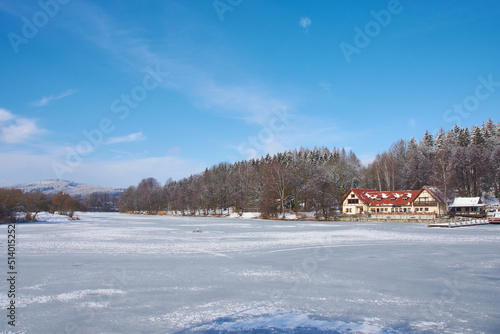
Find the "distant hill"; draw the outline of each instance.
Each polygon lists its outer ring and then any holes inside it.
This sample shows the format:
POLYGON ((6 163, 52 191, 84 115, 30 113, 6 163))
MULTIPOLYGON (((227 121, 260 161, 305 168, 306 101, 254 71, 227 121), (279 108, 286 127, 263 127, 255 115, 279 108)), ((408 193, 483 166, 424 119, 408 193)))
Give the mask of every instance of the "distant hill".
POLYGON ((65 180, 54 179, 35 182, 11 186, 14 188, 19 189, 25 193, 36 192, 41 192, 45 194, 55 194, 59 192, 63 192, 73 196, 80 197, 96 192, 103 192, 111 194, 118 194, 124 191, 123 189, 99 186, 82 183, 78 183, 65 180))

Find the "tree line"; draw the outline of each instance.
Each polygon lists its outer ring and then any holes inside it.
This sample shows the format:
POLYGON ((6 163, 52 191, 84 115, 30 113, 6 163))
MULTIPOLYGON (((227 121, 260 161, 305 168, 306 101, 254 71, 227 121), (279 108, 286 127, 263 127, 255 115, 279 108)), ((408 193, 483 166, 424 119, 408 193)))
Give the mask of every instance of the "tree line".
POLYGON ((231 207, 235 207, 239 210, 248 210, 259 211, 265 216, 275 216, 286 209, 299 209, 303 211, 314 211, 327 217, 347 190, 359 184, 361 163, 354 153, 335 148, 331 150, 324 148, 302 149, 269 155, 259 159, 255 159, 233 163, 222 163, 207 169, 203 172, 177 181, 168 180, 163 186, 153 178, 144 179, 138 185, 127 188, 120 197, 118 205, 120 212, 146 212, 152 214, 162 211, 172 211, 184 214, 198 214, 221 213, 231 207))
POLYGON ((345 193, 351 188, 365 188, 381 190, 416 190, 425 185, 439 187, 450 199, 459 196, 479 196, 489 192, 499 197, 500 175, 500 124, 490 120, 471 129, 457 126, 447 132, 440 130, 435 136, 427 131, 421 140, 399 140, 386 151, 377 155, 373 162, 363 167, 354 152, 336 148, 330 149, 325 147, 310 149, 302 148, 254 159, 231 163, 221 163, 198 173, 174 182, 171 178, 164 184, 153 178, 145 178, 136 186, 130 186, 119 197, 118 207, 121 212, 142 212, 153 214, 164 211, 190 215, 222 214, 231 206, 241 211, 260 211, 264 217, 276 217, 287 210, 315 212, 318 217, 329 217, 337 210, 345 193))
POLYGON ((449 198, 460 197, 476 197, 485 194, 491 194, 498 198, 500 194, 500 123, 495 124, 491 119, 479 126, 473 126, 471 130, 466 127, 460 127, 456 125, 448 133, 441 130, 434 136, 427 131, 419 143, 413 138, 408 141, 401 140, 395 143, 386 151, 376 156, 375 161, 365 169, 365 186, 382 190, 419 189, 424 185, 432 185, 438 187, 449 198))
POLYGON ((36 216, 43 211, 54 212, 71 217, 77 211, 117 211, 118 194, 112 194, 100 192, 95 192, 81 197, 77 197, 61 192, 52 195, 48 195, 41 192, 37 192, 23 193, 21 190, 13 188, 0 188, 0 223, 23 221, 36 221, 36 216))
POLYGON ((46 211, 57 212, 61 214, 72 215, 75 211, 80 210, 79 200, 61 192, 53 196, 49 196, 40 192, 24 193, 21 190, 13 188, 0 188, 0 222, 15 222, 20 220, 31 221, 36 221, 36 217, 39 212, 46 211), (24 213, 24 217, 19 217, 19 213, 24 213))

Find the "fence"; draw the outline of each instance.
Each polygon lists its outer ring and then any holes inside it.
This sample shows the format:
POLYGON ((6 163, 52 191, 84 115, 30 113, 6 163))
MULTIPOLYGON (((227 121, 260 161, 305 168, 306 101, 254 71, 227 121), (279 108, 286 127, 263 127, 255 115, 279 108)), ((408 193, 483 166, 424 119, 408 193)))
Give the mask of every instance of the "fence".
POLYGON ((454 217, 450 219, 443 219, 445 218, 438 219, 434 219, 430 222, 427 223, 427 227, 444 227, 449 228, 467 226, 484 225, 489 223, 488 219, 484 218, 484 219, 461 218, 460 218, 454 217))

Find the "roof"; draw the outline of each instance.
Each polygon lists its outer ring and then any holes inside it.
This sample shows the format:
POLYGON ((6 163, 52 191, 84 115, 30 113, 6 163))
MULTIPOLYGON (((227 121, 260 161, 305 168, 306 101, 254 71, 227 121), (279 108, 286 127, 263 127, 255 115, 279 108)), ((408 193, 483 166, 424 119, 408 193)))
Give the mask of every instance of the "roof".
POLYGON ((434 199, 435 200, 441 203, 447 203, 446 197, 445 196, 441 191, 439 188, 435 187, 424 186, 419 192, 417 196, 415 197, 418 197, 422 191, 427 190, 434 199))
POLYGON ((371 206, 402 206, 409 205, 426 189, 435 200, 442 203, 446 203, 445 197, 439 189, 435 187, 424 186, 419 190, 386 191, 378 191, 374 189, 361 189, 351 188, 342 199, 343 203, 349 194, 354 193, 361 202, 371 206))
POLYGON ((366 193, 371 192, 375 192, 378 190, 372 189, 365 189, 351 188, 344 196, 342 199, 342 203, 346 199, 348 195, 352 192, 363 202, 367 204, 371 202, 371 198, 367 196, 366 197, 366 193))
POLYGON ((413 199, 415 199, 420 191, 419 190, 399 191, 379 191, 372 189, 355 189, 353 188, 343 197, 342 202, 344 201, 351 192, 357 196, 359 200, 371 206, 391 205, 396 206, 408 205, 413 199))
POLYGON ((456 197, 452 205, 449 206, 452 207, 481 207, 486 205, 482 203, 480 197, 456 197))
POLYGON ((386 205, 398 206, 409 205, 409 203, 415 199, 420 191, 416 190, 412 190, 408 191, 395 191, 373 192, 367 193, 367 196, 370 196, 371 198, 370 206, 388 206, 386 205))

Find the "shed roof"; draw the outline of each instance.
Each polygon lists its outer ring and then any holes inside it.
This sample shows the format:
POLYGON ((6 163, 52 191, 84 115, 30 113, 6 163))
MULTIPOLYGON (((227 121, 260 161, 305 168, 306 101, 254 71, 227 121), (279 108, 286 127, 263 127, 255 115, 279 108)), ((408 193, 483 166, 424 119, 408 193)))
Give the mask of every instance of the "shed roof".
POLYGON ((481 202, 481 201, 480 197, 459 197, 455 198, 453 204, 449 206, 451 207, 481 207, 486 205, 481 202))

